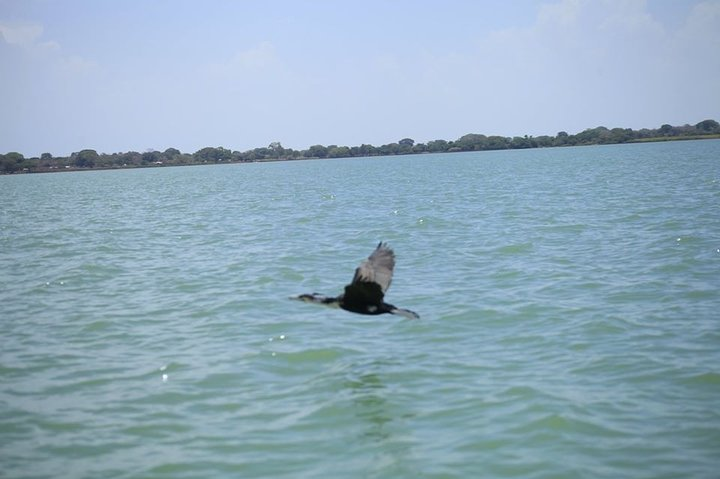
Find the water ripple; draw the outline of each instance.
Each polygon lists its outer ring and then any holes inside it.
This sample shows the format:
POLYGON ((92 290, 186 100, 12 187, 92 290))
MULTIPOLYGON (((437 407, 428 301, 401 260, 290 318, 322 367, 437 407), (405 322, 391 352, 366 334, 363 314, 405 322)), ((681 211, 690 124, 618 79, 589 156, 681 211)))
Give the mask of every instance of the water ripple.
POLYGON ((2 348, 0 352, 0 457, 7 477, 287 477, 714 477, 719 466, 720 335, 717 322, 720 215, 716 209, 719 141, 699 142, 365 159, 0 177, 0 282, 2 348), (399 260, 388 301, 420 312, 421 321, 361 316, 286 300, 289 295, 314 291, 337 295, 352 277, 354 267, 380 239, 394 245, 399 260))

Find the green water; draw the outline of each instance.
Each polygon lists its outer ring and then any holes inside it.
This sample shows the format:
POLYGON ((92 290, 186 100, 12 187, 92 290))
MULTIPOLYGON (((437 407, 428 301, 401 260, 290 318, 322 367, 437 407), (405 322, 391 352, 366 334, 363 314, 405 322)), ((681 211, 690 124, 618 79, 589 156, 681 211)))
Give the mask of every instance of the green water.
POLYGON ((720 140, 694 142, 379 158, 9 176, 0 177, 0 478, 196 478, 200 477, 347 478, 487 477, 560 478, 717 478, 720 465, 720 140), (397 266, 387 301, 420 313, 418 322, 392 316, 367 317, 287 300, 290 295, 306 292, 338 294, 380 239, 396 248, 397 266))

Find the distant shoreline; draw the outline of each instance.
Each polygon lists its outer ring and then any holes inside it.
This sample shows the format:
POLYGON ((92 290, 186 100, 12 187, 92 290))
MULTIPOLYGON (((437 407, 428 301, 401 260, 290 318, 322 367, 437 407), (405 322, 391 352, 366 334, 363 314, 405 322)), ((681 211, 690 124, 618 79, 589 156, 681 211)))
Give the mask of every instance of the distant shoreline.
POLYGON ((626 143, 648 143, 657 142, 680 141, 702 140, 711 139, 720 139, 720 134, 712 134, 710 135, 701 135, 682 137, 658 137, 642 139, 634 140, 626 143))
POLYGON ((311 159, 330 159, 403 155, 545 148, 552 147, 642 143, 713 139, 720 139, 720 125, 717 121, 708 119, 694 125, 674 126, 666 124, 657 129, 643 129, 639 130, 599 127, 585 130, 574 135, 561 131, 555 136, 538 136, 508 137, 473 134, 465 135, 454 141, 438 140, 420 144, 409 138, 377 147, 366 144, 352 147, 332 145, 328 146, 314 145, 305 150, 297 150, 282 147, 281 143, 273 142, 268 146, 242 152, 234 151, 221 147, 205 147, 190 155, 171 147, 163 151, 130 152, 107 154, 88 149, 73 153, 66 157, 55 157, 49 153, 44 153, 39 157, 25 158, 21 153, 13 152, 0 155, 0 174, 14 174, 105 170, 236 163, 246 163, 311 159))

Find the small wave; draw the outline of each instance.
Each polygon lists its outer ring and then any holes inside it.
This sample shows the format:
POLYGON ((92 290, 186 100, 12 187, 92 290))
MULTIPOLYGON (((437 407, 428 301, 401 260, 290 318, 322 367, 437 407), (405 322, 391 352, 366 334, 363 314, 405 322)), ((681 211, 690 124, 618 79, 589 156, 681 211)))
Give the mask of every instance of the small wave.
POLYGON ((500 254, 507 255, 514 255, 526 253, 533 250, 533 242, 526 242, 522 243, 508 245, 501 247, 495 250, 495 252, 500 254))
POLYGON ((713 386, 720 386, 720 373, 710 372, 694 375, 686 378, 686 382, 691 384, 713 386))
POLYGON ((292 363, 323 362, 331 361, 341 357, 342 353, 341 351, 334 349, 312 349, 310 350, 292 352, 286 352, 281 354, 284 359, 292 363))

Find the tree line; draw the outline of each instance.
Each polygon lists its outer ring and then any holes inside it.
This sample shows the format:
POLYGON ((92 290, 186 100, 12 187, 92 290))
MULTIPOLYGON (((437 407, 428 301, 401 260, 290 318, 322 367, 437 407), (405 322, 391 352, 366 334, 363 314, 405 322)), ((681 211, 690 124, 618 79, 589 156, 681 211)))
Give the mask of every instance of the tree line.
POLYGON ((488 136, 480 134, 467 134, 453 141, 439 139, 419 144, 410 138, 405 138, 393 143, 377 146, 366 144, 351 147, 334 145, 314 145, 302 151, 283 147, 280 142, 274 142, 267 146, 241 152, 219 147, 205 147, 193 153, 183 153, 173 147, 163 151, 129 152, 106 154, 88 148, 64 157, 56 157, 49 153, 44 153, 38 157, 25 158, 21 153, 13 152, 0 155, 0 173, 5 174, 75 170, 170 166, 322 158, 337 158, 497 150, 627 143, 634 142, 710 138, 720 138, 720 123, 709 118, 694 125, 674 126, 666 124, 656 129, 639 129, 597 127, 572 135, 562 131, 553 136, 527 136, 518 137, 488 136))

